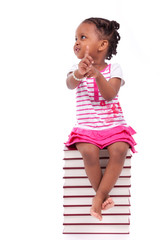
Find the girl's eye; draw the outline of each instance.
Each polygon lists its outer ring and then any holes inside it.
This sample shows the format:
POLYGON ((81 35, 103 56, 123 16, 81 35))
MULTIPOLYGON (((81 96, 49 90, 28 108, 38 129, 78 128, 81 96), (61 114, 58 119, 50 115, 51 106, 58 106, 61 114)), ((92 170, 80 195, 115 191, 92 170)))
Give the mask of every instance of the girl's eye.
MULTIPOLYGON (((82 40, 86 39, 86 36, 82 35, 81 37, 81 41, 82 40)), ((75 41, 79 40, 78 39, 78 37, 75 37, 75 41)))
POLYGON ((87 38, 85 37, 87 36, 82 35, 81 38, 82 40, 87 38))

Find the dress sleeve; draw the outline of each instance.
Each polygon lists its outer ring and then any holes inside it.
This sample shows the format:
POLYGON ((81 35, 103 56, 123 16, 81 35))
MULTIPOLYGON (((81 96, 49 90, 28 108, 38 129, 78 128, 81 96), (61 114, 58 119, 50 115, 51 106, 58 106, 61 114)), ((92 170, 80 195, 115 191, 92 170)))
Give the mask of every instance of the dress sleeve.
POLYGON ((116 64, 111 64, 111 78, 112 78, 116 77, 121 79, 121 85, 122 87, 125 83, 125 82, 123 78, 123 75, 121 67, 119 64, 115 63, 116 64))
POLYGON ((78 69, 78 64, 76 64, 72 66, 69 70, 68 74, 73 72, 78 69))

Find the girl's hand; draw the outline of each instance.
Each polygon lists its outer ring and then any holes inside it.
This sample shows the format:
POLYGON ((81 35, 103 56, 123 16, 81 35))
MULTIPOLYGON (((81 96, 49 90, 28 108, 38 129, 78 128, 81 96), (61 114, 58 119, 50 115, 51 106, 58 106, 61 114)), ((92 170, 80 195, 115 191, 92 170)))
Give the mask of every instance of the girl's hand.
POLYGON ((90 67, 90 69, 84 76, 88 78, 94 77, 92 78, 97 78, 100 73, 93 65, 90 67))
POLYGON ((92 65, 94 62, 92 57, 90 56, 89 55, 89 48, 90 47, 86 46, 86 50, 84 58, 79 62, 78 66, 78 70, 81 75, 86 76, 86 74, 90 71, 93 66, 92 65))

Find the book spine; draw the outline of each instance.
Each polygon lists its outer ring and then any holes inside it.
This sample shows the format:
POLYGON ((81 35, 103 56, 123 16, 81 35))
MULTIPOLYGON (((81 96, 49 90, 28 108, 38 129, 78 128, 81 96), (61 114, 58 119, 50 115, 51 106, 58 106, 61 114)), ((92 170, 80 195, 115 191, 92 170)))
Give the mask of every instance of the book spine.
MULTIPOLYGON (((64 206, 64 224, 63 222, 64 228, 63 234, 129 234, 129 229, 130 221, 129 216, 131 215, 130 208, 130 198, 131 196, 130 191, 131 185, 130 181, 131 175, 130 171, 131 167, 131 157, 130 151, 128 152, 122 172, 122 173, 119 177, 119 179, 110 193, 110 195, 115 201, 115 209, 107 212, 102 212, 103 219, 106 219, 101 222, 95 222, 90 215, 91 199, 96 195, 90 184, 83 165, 83 160, 79 152, 75 149, 65 148, 65 155, 63 159, 64 163, 63 172, 64 170, 64 183, 63 190, 64 188, 64 193, 63 197, 64 201, 63 208, 64 206)), ((108 154, 106 149, 104 150, 100 150, 100 163, 103 172, 105 169, 105 160, 107 164, 108 154)))

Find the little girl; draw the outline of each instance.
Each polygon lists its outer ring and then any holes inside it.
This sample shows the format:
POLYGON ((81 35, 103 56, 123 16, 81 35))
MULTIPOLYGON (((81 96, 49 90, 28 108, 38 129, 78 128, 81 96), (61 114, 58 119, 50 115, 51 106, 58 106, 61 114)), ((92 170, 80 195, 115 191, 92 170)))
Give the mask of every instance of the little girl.
POLYGON ((117 52, 117 45, 120 39, 118 31, 120 25, 115 21, 111 21, 100 18, 90 18, 83 21, 78 27, 76 31, 74 50, 75 54, 80 61, 78 65, 73 67, 68 73, 66 82, 69 89, 76 89, 77 124, 73 129, 65 146, 70 146, 74 144, 81 154, 84 161, 85 170, 90 182, 96 193, 95 197, 93 198, 92 205, 90 212, 92 216, 102 220, 101 210, 105 210, 114 206, 114 203, 111 197, 109 197, 109 193, 114 186, 121 172, 128 149, 131 148, 132 152, 136 152, 134 148, 136 144, 132 136, 136 132, 129 126, 128 126, 124 119, 121 107, 118 100, 118 94, 120 87, 124 85, 124 81, 122 77, 122 73, 120 65, 116 64, 106 64, 105 59, 110 60, 117 52), (107 147, 109 155, 109 161, 103 176, 102 173, 99 161, 99 150, 107 147))

